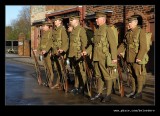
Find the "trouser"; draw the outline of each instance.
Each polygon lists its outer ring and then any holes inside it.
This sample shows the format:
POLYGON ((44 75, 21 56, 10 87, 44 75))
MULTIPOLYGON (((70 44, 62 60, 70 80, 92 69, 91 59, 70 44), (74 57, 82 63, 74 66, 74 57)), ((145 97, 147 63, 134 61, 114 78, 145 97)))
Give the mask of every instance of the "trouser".
POLYGON ((131 87, 133 92, 134 92, 138 91, 136 92, 138 93, 142 92, 143 84, 144 75, 142 73, 142 68, 143 70, 142 65, 140 65, 136 63, 128 63, 129 72, 131 77, 131 84, 132 82, 131 87), (136 88, 137 86, 137 89, 136 88))
POLYGON ((54 76, 52 67, 52 63, 51 58, 49 53, 45 54, 44 57, 45 63, 47 70, 50 72, 46 74, 50 74, 48 76, 49 79, 47 80, 52 83, 54 78, 54 76))
POLYGON ((97 91, 98 93, 102 93, 103 91, 104 83, 106 83, 106 94, 109 95, 111 94, 112 88, 113 79, 117 78, 115 77, 117 76, 113 74, 113 69, 111 67, 107 67, 106 69, 105 60, 101 61, 103 60, 99 61, 94 61, 95 75, 95 76, 97 80, 97 91))
POLYGON ((60 60, 58 56, 54 56, 53 60, 53 64, 55 69, 57 73, 57 79, 56 84, 60 84, 62 80, 62 69, 63 71, 61 59, 60 60))
POLYGON ((117 81, 120 81, 117 79, 119 78, 115 78, 114 80, 113 78, 113 87, 114 89, 118 89, 119 88, 119 84, 118 86, 119 82, 117 84, 117 81))
POLYGON ((72 67, 74 74, 75 80, 74 78, 75 81, 74 86, 75 88, 79 88, 80 86, 84 87, 86 83, 87 79, 86 77, 85 66, 84 61, 75 62, 75 59, 71 58, 70 59, 71 63, 72 61, 72 67))
POLYGON ((143 85, 147 84, 146 83, 146 73, 147 73, 145 65, 146 64, 142 65, 143 70, 142 68, 143 80, 143 85))

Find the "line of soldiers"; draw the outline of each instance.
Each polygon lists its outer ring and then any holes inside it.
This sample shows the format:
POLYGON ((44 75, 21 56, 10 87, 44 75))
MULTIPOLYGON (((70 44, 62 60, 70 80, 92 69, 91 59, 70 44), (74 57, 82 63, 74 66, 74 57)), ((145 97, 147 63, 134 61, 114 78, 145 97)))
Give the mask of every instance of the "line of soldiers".
POLYGON ((93 71, 94 76, 96 81, 97 93, 95 96, 91 96, 90 100, 93 101, 100 99, 101 102, 107 102, 111 101, 111 96, 113 85, 113 81, 117 78, 118 74, 117 69, 117 60, 118 62, 117 55, 122 56, 122 54, 125 50, 125 56, 128 68, 131 75, 132 87, 132 91, 128 94, 126 94, 127 97, 138 98, 142 98, 143 79, 145 78, 145 72, 144 74, 145 67, 143 64, 143 73, 142 70, 142 66, 140 63, 147 52, 147 45, 145 36, 145 32, 138 25, 137 27, 138 22, 137 17, 133 16, 127 19, 128 21, 128 30, 125 36, 125 41, 118 47, 114 34, 110 26, 106 24, 106 14, 103 12, 96 12, 95 19, 96 17, 96 23, 98 27, 93 34, 91 31, 91 37, 89 37, 86 32, 86 29, 80 25, 80 16, 73 16, 69 17, 69 27, 68 29, 69 33, 69 37, 65 28, 62 24, 62 17, 56 15, 53 21, 55 26, 53 30, 50 30, 50 26, 53 24, 49 22, 44 22, 42 27, 44 32, 43 33, 41 42, 38 48, 39 52, 44 55, 44 59, 47 63, 50 73, 49 83, 48 84, 51 89, 58 88, 62 88, 60 87, 62 80, 62 76, 63 70, 62 65, 60 62, 59 54, 65 58, 69 58, 72 65, 72 69, 74 73, 74 88, 70 92, 77 94, 84 94, 84 92, 87 81, 86 66, 85 68, 84 60, 82 56, 90 56, 91 63, 93 71), (139 29, 141 29, 139 36, 139 47, 136 52, 134 46, 135 36, 138 32, 139 29), (57 81, 55 85, 53 85, 54 76, 52 67, 52 63, 57 71, 58 77, 57 81), (103 94, 104 86, 107 88, 103 94), (88 38, 93 38, 91 39, 88 40, 88 38))

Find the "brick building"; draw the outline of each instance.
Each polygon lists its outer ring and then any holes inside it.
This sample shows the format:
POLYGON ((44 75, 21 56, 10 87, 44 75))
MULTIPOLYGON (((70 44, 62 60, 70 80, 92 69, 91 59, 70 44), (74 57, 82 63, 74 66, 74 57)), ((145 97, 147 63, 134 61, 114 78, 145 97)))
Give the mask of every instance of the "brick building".
POLYGON ((66 28, 69 21, 69 16, 74 14, 75 15, 79 15, 81 20, 81 24, 84 25, 84 21, 86 18, 88 22, 89 21, 92 28, 94 31, 94 26, 95 22, 94 17, 96 11, 103 11, 107 13, 107 23, 116 25, 119 28, 120 32, 120 38, 119 40, 121 41, 125 33, 126 20, 125 19, 134 14, 140 15, 141 17, 141 19, 139 19, 139 24, 148 32, 152 32, 152 36, 153 44, 149 53, 150 57, 150 60, 148 64, 147 65, 147 70, 152 72, 153 74, 154 72, 154 48, 155 28, 155 14, 154 9, 155 11, 155 6, 153 5, 86 5, 80 6, 66 5, 62 6, 54 5, 46 6, 40 5, 42 6, 31 6, 31 26, 32 24, 31 31, 31 47, 35 49, 36 49, 39 42, 40 34, 41 23, 46 19, 50 20, 54 18, 54 16, 56 16, 58 15, 63 17, 63 23, 66 28))

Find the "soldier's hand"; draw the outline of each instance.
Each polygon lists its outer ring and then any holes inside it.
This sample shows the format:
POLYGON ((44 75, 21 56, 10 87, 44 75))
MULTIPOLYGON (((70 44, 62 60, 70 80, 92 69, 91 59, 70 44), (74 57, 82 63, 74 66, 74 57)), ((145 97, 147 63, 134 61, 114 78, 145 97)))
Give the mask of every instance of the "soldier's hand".
POLYGON ((119 53, 119 56, 122 57, 123 57, 123 53, 119 53))
POLYGON ((64 51, 62 49, 58 49, 58 52, 62 53, 64 51))
POLYGON ((42 50, 42 54, 45 54, 47 52, 44 50, 42 50))
POLYGON ((142 62, 140 61, 142 60, 136 59, 137 64, 138 62, 142 62))
POLYGON ((87 55, 87 53, 88 52, 84 51, 80 54, 83 56, 83 55, 87 55))
POLYGON ((37 52, 37 50, 35 49, 32 51, 37 52))
POLYGON ((50 51, 49 55, 52 56, 52 53, 50 51))
POLYGON ((117 62, 117 60, 112 60, 112 64, 116 64, 117 62))

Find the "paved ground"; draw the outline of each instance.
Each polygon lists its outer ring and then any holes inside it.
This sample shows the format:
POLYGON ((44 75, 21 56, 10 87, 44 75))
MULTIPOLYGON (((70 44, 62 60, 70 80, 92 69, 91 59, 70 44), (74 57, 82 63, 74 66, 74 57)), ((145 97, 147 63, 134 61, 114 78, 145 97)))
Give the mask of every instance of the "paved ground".
MULTIPOLYGON (((10 58, 15 61, 26 63, 30 64, 34 64, 34 60, 33 57, 27 56, 20 56, 17 54, 8 54, 4 55, 7 56, 5 57, 9 59, 10 58)), ((40 65, 42 65, 42 62, 39 62, 40 65)))
MULTIPOLYGON (((49 105, 58 104, 62 105, 67 104, 83 104, 88 105, 95 104, 100 105, 98 104, 105 105, 103 104, 98 102, 92 103, 88 101, 87 97, 79 96, 75 96, 69 93, 70 94, 65 94, 63 91, 51 90, 43 86, 38 86, 34 77, 35 77, 34 68, 34 59, 29 57, 23 56, 19 56, 16 54, 6 54, 6 67, 8 67, 6 77, 6 89, 12 85, 13 87, 7 91, 7 99, 10 100, 5 103, 9 104, 28 105, 49 105), (8 72, 8 71, 12 72, 12 77, 8 72), (24 87, 28 85, 30 86, 26 87, 24 87), (24 83, 22 86, 22 82, 24 83), (19 89, 18 91, 16 90, 19 89)), ((154 105, 155 103, 154 98, 155 100, 155 80, 154 75, 149 74, 148 72, 147 79, 147 86, 143 91, 143 100, 132 100, 134 99, 124 97, 122 98, 118 95, 116 95, 112 94, 112 102, 111 102, 106 105, 154 105)), ((125 86, 125 91, 129 91, 129 87, 125 86)), ((43 64, 40 61, 41 65, 43 64)))

